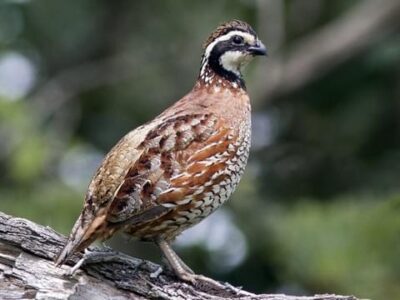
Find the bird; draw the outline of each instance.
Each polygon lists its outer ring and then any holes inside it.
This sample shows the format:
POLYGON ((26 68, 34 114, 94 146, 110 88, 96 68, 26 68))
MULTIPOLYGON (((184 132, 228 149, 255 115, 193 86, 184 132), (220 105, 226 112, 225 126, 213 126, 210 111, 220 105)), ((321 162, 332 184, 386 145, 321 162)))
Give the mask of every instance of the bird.
POLYGON ((85 198, 83 208, 71 232, 65 245, 55 259, 57 267, 63 264, 75 253, 83 251, 96 240, 106 240, 117 232, 122 232, 143 241, 150 241, 158 245, 169 266, 178 278, 184 281, 193 282, 201 278, 190 269, 174 251, 171 244, 180 233, 203 220, 228 200, 237 186, 244 172, 249 155, 251 134, 251 105, 242 74, 244 68, 254 57, 267 55, 266 47, 249 24, 240 20, 233 20, 220 24, 204 42, 200 71, 193 88, 183 97, 152 120, 126 134, 108 153, 90 182, 85 198))

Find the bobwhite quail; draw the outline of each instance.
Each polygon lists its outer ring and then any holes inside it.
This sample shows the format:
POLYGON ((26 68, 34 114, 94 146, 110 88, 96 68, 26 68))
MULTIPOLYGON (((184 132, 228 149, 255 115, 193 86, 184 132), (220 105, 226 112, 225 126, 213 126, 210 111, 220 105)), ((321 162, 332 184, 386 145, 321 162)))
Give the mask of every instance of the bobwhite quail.
POLYGON ((159 246, 173 271, 181 280, 194 281, 198 277, 177 255, 170 246, 171 241, 184 230, 196 224, 212 213, 228 199, 235 189, 244 171, 249 153, 251 129, 250 104, 241 72, 243 68, 255 55, 266 55, 266 48, 258 38, 254 30, 245 22, 234 20, 219 26, 205 42, 199 76, 192 90, 185 96, 153 120, 135 129, 122 138, 107 155, 91 181, 86 195, 83 209, 73 228, 66 244, 56 259, 56 264, 61 265, 74 253, 85 249, 95 240, 108 238, 116 232, 121 231, 145 241, 153 241, 159 246))

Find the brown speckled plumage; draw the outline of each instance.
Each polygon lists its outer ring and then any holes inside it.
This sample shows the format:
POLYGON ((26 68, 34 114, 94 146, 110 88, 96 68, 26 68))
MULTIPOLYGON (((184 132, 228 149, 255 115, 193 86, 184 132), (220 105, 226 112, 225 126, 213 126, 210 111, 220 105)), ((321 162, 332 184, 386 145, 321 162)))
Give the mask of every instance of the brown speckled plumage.
POLYGON ((217 38, 223 35, 232 30, 237 30, 245 32, 248 32, 254 35, 256 35, 255 31, 252 28, 249 24, 240 20, 232 20, 232 21, 225 23, 220 24, 214 31, 207 39, 204 43, 203 46, 204 49, 213 41, 217 38))
MULTIPOLYGON (((73 252, 82 250, 97 239, 106 239, 119 230, 143 240, 154 241, 158 243, 175 271, 183 279, 192 280, 187 276, 191 271, 168 247, 167 243, 172 240, 185 229, 201 221, 226 201, 235 189, 244 171, 249 152, 251 129, 249 97, 241 83, 242 78, 233 78, 231 74, 224 75, 225 70, 218 72, 208 65, 208 57, 203 57, 202 73, 194 87, 188 94, 153 120, 127 134, 107 155, 90 183, 81 215, 75 224, 67 244, 56 260, 56 264, 62 264, 73 252)), ((248 24, 235 20, 219 26, 206 42, 206 48, 210 43, 234 30, 248 33, 254 37, 254 43, 259 42, 254 32, 248 24)), ((229 49, 229 41, 222 41, 228 45, 218 55, 226 53, 229 49)), ((242 55, 260 55, 249 53, 242 55)))

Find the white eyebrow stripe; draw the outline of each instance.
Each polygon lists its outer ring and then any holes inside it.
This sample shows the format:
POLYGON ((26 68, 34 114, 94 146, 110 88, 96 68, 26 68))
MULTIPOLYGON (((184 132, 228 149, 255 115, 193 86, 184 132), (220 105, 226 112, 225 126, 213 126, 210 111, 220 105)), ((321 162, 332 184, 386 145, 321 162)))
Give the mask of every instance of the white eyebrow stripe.
POLYGON ((212 50, 217 43, 228 40, 233 36, 235 35, 239 35, 243 37, 247 42, 254 42, 256 38, 252 34, 245 32, 237 30, 235 30, 228 32, 228 33, 217 38, 207 46, 204 52, 204 54, 201 65, 202 65, 200 72, 200 74, 203 74, 205 66, 206 66, 206 61, 208 61, 209 56, 212 50))
POLYGON ((228 32, 228 33, 217 38, 207 46, 205 51, 204 53, 205 57, 208 57, 214 46, 219 42, 229 40, 232 36, 236 35, 240 35, 248 41, 254 41, 255 39, 256 38, 252 35, 246 32, 235 30, 228 32))

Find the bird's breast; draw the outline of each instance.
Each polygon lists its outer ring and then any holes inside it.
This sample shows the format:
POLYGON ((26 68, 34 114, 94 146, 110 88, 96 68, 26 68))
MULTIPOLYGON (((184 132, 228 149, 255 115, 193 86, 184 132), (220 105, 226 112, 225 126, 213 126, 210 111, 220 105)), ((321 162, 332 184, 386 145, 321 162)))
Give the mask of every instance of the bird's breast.
MULTIPOLYGON (((205 151, 205 149, 199 150, 198 157, 203 159, 193 161, 191 165, 187 169, 188 174, 182 174, 171 181, 177 181, 175 189, 170 194, 170 202, 166 201, 165 205, 172 208, 170 212, 158 219, 134 228, 126 228, 127 233, 131 234, 145 240, 149 240, 161 236, 166 239, 172 239, 184 230, 196 224, 213 212, 229 199, 236 188, 244 172, 247 162, 250 148, 251 128, 250 118, 245 118, 238 125, 237 132, 231 133, 228 140, 215 141, 215 145, 209 145, 208 151, 213 152, 208 155, 199 151, 205 151), (227 146, 219 145, 228 142, 227 146)), ((195 152, 192 157, 197 157, 195 152)))

